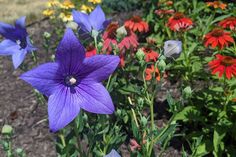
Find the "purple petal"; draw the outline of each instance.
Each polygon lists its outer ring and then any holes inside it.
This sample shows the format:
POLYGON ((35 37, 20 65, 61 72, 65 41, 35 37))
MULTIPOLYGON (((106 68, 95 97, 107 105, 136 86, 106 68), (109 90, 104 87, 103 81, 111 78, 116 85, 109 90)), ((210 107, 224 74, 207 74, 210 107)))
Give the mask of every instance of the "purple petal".
POLYGON ((25 49, 19 50, 21 49, 17 50, 12 54, 12 58, 13 64, 15 69, 17 69, 21 63, 22 63, 24 59, 26 54, 27 54, 27 51, 25 49))
POLYGON ((43 64, 34 69, 27 72, 21 75, 20 78, 30 84, 39 91, 47 96, 51 95, 55 89, 57 89, 58 86, 60 86, 60 81, 63 81, 58 73, 59 66, 58 63, 45 63, 47 64, 43 64))
POLYGON ((77 116, 80 111, 80 107, 78 103, 78 98, 76 94, 77 93, 72 94, 69 87, 65 87, 65 86, 59 89, 53 94, 49 97, 48 106, 49 122, 49 126, 52 131, 55 132, 64 127, 68 124, 77 116))
POLYGON ((105 20, 105 15, 103 11, 100 6, 99 4, 90 14, 89 16, 89 20, 93 28, 94 29, 98 31, 102 29, 103 29, 103 24, 105 20))
POLYGON ((67 29, 62 40, 57 48, 56 57, 56 59, 59 63, 63 72, 67 74, 72 74, 78 70, 82 63, 85 57, 85 50, 71 29, 67 29))
POLYGON ((15 25, 17 28, 23 28, 24 30, 25 26, 25 23, 26 17, 24 16, 16 20, 15 25))
POLYGON ((109 24, 110 24, 112 20, 110 19, 106 20, 103 22, 103 29, 106 29, 109 24))
POLYGON ((89 20, 89 16, 87 14, 74 10, 72 12, 73 20, 80 26, 82 30, 87 32, 91 32, 91 30, 92 28, 89 20))
POLYGON ((12 25, 1 22, 0 23, 0 34, 4 37, 8 39, 12 39, 12 33, 14 30, 15 29, 13 25, 12 27, 12 25))
POLYGON ((118 65, 120 60, 118 56, 110 55, 95 55, 95 56, 88 58, 85 59, 83 65, 80 70, 79 77, 84 84, 90 83, 91 81, 100 82, 108 78, 114 71, 118 65))
POLYGON ((113 148, 112 151, 108 154, 103 157, 121 157, 113 148))
POLYGON ((86 84, 80 83, 76 89, 77 93, 78 96, 81 101, 80 106, 83 109, 89 112, 101 114, 112 114, 114 111, 114 106, 112 102, 111 98, 108 92, 104 86, 102 84, 98 83, 90 84, 86 84))
POLYGON ((11 40, 5 39, 7 40, 3 40, 0 44, 0 55, 12 55, 15 51, 20 49, 20 46, 16 44, 16 43, 11 40))

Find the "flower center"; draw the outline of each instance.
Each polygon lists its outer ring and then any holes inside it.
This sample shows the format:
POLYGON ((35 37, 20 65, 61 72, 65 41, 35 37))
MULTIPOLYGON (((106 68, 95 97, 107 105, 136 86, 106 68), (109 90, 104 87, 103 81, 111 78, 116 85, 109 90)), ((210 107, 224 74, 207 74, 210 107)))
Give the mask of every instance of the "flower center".
POLYGON ((66 76, 65 80, 65 84, 70 87, 72 86, 76 86, 77 82, 77 79, 73 76, 69 75, 71 76, 66 76))
POLYGON ((25 49, 27 45, 27 42, 24 40, 16 40, 16 43, 22 48, 20 49, 25 49))
POLYGON ((220 29, 216 29, 212 31, 212 36, 217 37, 219 37, 223 35, 224 33, 224 31, 220 29))
POLYGON ((234 59, 233 58, 229 56, 225 56, 223 60, 222 59, 221 63, 226 66, 230 66, 234 64, 234 59))
POLYGON ((112 39, 116 39, 116 30, 117 30, 119 26, 118 23, 114 22, 110 24, 109 24, 106 30, 108 34, 108 37, 112 39))
POLYGON ((182 13, 175 13, 173 18, 176 20, 177 20, 181 19, 185 17, 182 13))
POLYGON ((139 16, 134 16, 131 18, 131 22, 132 20, 133 22, 138 23, 142 21, 141 17, 139 16))

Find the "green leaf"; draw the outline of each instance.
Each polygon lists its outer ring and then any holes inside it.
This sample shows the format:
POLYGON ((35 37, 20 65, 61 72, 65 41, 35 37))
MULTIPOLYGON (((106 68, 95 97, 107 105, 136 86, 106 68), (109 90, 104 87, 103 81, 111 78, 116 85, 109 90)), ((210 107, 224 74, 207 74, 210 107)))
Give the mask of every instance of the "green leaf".
POLYGON ((221 127, 221 126, 216 126, 214 130, 213 139, 213 145, 214 149, 213 153, 215 157, 216 156, 217 157, 222 155, 222 151, 224 150, 224 145, 222 141, 226 134, 225 130, 226 129, 221 127))
POLYGON ((199 119, 200 111, 194 106, 188 106, 183 109, 183 110, 176 114, 173 120, 174 121, 180 120, 185 121, 199 119))

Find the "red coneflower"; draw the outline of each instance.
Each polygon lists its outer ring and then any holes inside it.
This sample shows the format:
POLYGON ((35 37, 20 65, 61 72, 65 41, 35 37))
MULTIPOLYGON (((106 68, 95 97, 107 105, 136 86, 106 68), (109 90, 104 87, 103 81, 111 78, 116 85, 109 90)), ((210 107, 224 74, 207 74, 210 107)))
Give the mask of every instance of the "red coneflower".
POLYGON ((150 79, 151 81, 153 73, 155 73, 155 77, 157 81, 160 81, 160 75, 159 71, 157 67, 155 69, 154 65, 150 65, 152 66, 150 68, 146 68, 146 72, 145 70, 146 75, 145 80, 149 81, 150 79))
POLYGON ((227 79, 229 79, 234 76, 236 76, 236 59, 230 56, 225 56, 218 54, 216 55, 216 59, 211 61, 207 64, 209 65, 211 70, 212 70, 212 74, 216 74, 218 71, 218 77, 221 78, 224 73, 227 79))
POLYGON ((159 55, 159 54, 151 49, 151 48, 144 47, 140 49, 144 50, 143 51, 145 55, 145 61, 148 62, 152 61, 156 62, 159 55))
POLYGON ((148 24, 144 21, 142 20, 140 16, 134 16, 128 20, 124 23, 125 27, 127 27, 134 32, 136 31, 141 32, 146 32, 150 29, 149 28, 148 24))
POLYGON ((193 24, 192 20, 190 18, 184 17, 186 16, 182 13, 176 12, 178 13, 176 13, 171 17, 169 19, 167 25, 171 30, 176 31, 182 31, 187 30, 191 28, 193 24))
POLYGON ((220 47, 220 49, 223 49, 226 45, 227 47, 229 42, 234 43, 234 39, 231 37, 229 32, 225 32, 224 30, 217 28, 214 29, 210 32, 205 35, 204 39, 205 43, 204 44, 207 48, 209 44, 213 48, 217 47, 216 46, 220 47))
POLYGON ((230 28, 231 30, 235 30, 236 28, 236 17, 230 17, 228 18, 227 18, 221 21, 221 23, 220 21, 218 25, 222 27, 223 28, 230 28))
POLYGON ((213 2, 207 2, 207 6, 210 6, 216 8, 221 8, 223 11, 227 6, 227 4, 225 4, 219 1, 215 1, 213 2))
POLYGON ((119 57, 120 57, 120 67, 122 67, 122 69, 125 65, 125 54, 123 53, 121 53, 119 57))
POLYGON ((127 34, 126 37, 124 37, 118 45, 119 49, 122 50, 124 48, 129 49, 133 48, 137 48, 137 47, 139 44, 137 40, 138 40, 138 39, 134 32, 130 30, 130 29, 126 27, 127 34))
POLYGON ((86 58, 91 57, 97 54, 96 48, 93 46, 89 46, 87 47, 86 48, 86 55, 85 53, 86 58))
POLYGON ((107 27, 107 28, 102 37, 104 41, 102 51, 104 52, 108 52, 109 54, 112 50, 112 45, 117 45, 117 42, 116 37, 117 33, 116 31, 119 27, 118 23, 117 22, 114 22, 110 23, 107 27))

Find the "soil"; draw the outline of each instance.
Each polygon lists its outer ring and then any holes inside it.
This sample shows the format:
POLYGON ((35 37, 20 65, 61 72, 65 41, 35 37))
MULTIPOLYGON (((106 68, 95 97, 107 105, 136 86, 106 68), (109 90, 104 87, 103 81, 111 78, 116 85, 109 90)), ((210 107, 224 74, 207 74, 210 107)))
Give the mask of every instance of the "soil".
MULTIPOLYGON (((14 130, 13 143, 13 148, 21 148, 25 150, 27 157, 56 157, 55 144, 54 145, 55 138, 54 134, 50 133, 48 128, 47 115, 47 105, 38 103, 32 87, 18 78, 24 72, 20 69, 14 70, 11 59, 10 57, 0 57, 0 104, 1 108, 0 113, 0 123, 1 129, 4 124, 8 124, 13 126, 14 130)), ((43 20, 39 22, 36 22, 28 27, 28 32, 31 36, 39 50, 37 52, 39 56, 39 62, 43 62, 46 60, 42 57, 44 54, 43 47, 39 46, 44 44, 42 44, 42 35, 44 31, 48 31, 52 30, 51 26, 48 20, 43 20)), ((168 157, 181 157, 181 154, 178 148, 173 147, 169 147, 163 154, 163 156, 168 157)), ((166 89, 170 89, 171 85, 174 91, 176 87, 168 83, 162 89, 159 96, 159 101, 162 102, 165 100, 164 94, 165 96, 166 89)), ((162 114, 166 112, 161 112, 158 117, 158 124, 163 125, 167 120, 169 118, 167 114, 162 114)), ((120 148, 122 152, 122 157, 128 157, 130 156, 128 152, 127 145, 123 144, 120 148)), ((4 157, 4 153, 2 147, 0 147, 0 157, 4 157)), ((165 110, 167 103, 159 103, 159 105, 162 105, 163 111, 165 110)), ((28 55, 26 60, 27 64, 30 64, 30 55, 28 55)), ((160 147, 156 145, 156 151, 159 152, 160 151, 160 147)), ((175 90, 173 93, 177 93, 175 90)))

